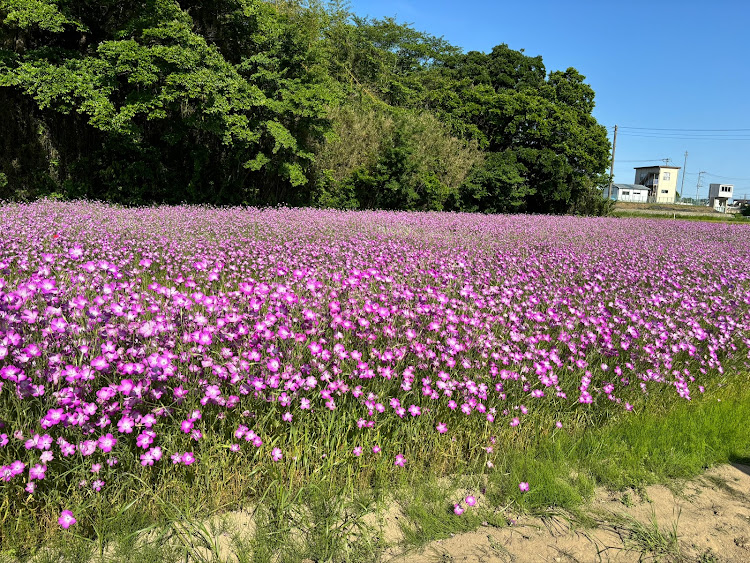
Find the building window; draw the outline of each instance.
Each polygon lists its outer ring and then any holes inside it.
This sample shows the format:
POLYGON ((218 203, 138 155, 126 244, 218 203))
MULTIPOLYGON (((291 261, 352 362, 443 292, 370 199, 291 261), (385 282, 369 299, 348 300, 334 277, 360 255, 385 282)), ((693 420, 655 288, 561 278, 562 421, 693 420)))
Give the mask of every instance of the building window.
POLYGON ((623 191, 622 194, 623 196, 627 196, 630 195, 630 192, 628 191, 623 191))
POLYGON ((670 192, 667 190, 661 190, 662 195, 663 194, 666 194, 670 192))
POLYGON ((670 180, 670 172, 664 172, 662 177, 664 181, 665 180, 670 180))

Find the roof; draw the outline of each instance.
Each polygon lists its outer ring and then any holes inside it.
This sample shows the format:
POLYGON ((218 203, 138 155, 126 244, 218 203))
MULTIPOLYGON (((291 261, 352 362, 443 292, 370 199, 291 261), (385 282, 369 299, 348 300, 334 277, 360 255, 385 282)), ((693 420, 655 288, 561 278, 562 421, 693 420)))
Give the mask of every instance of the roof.
POLYGON ((626 184, 614 183, 613 186, 619 189, 632 190, 638 190, 649 191, 649 188, 645 186, 636 184, 626 184))
POLYGON ((651 165, 653 166, 635 167, 634 168, 635 170, 644 169, 651 169, 655 168, 664 169, 664 168, 669 169, 681 169, 681 167, 675 166, 655 165, 651 165))

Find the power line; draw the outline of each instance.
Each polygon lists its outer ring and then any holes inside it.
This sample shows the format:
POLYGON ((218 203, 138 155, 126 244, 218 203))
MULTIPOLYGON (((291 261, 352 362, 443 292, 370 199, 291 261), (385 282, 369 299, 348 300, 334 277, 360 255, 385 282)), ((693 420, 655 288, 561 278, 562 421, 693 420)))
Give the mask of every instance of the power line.
POLYGON ((742 138, 750 136, 750 132, 734 133, 709 133, 700 132, 690 133, 668 132, 646 131, 623 131, 623 134, 634 136, 639 135, 650 135, 662 137, 685 137, 714 138, 712 137, 721 138, 742 138))
POLYGON ((726 179, 735 180, 746 181, 750 181, 750 178, 732 177, 725 176, 713 174, 711 173, 705 173, 709 176, 726 179))
POLYGON ((737 137, 697 136, 693 135, 689 136, 659 135, 660 134, 650 134, 632 133, 624 131, 620 133, 625 136, 647 138, 662 139, 685 140, 699 140, 722 141, 750 141, 750 136, 737 137))
POLYGON ((622 129, 644 130, 653 131, 664 131, 687 132, 750 132, 750 128, 730 129, 693 129, 671 128, 662 128, 642 127, 618 126, 622 129))
POLYGON ((665 159, 661 158, 652 158, 650 159, 646 159, 626 160, 618 160, 618 163, 625 163, 644 162, 649 162, 662 161, 665 159))
MULTIPOLYGON (((732 177, 724 176, 711 173, 707 172, 704 172, 704 175, 710 176, 712 177, 725 179, 729 180, 748 181, 750 182, 750 178, 732 177)), ((696 175, 699 173, 691 172, 684 172, 684 174, 691 175, 696 175)))

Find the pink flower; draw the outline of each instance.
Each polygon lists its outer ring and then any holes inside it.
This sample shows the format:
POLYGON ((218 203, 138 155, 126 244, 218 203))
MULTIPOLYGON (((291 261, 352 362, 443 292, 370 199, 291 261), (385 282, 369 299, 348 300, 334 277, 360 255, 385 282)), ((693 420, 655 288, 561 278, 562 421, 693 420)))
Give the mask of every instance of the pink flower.
POLYGON ((67 529, 71 526, 75 524, 77 521, 70 510, 63 510, 60 517, 58 518, 58 522, 62 528, 67 529))
POLYGON ((441 422, 437 424, 436 429, 440 434, 443 434, 447 432, 447 426, 446 424, 441 422))
POLYGON ((29 480, 41 480, 45 478, 45 474, 47 469, 46 465, 37 464, 29 469, 29 480))
POLYGON ((457 515, 461 516, 464 512, 464 508, 463 508, 458 504, 456 504, 455 503, 453 512, 457 515))
POLYGON ((363 449, 361 446, 358 446, 353 449, 353 455, 357 457, 361 456, 363 449))
POLYGON ((282 451, 280 448, 274 448, 271 453, 271 457, 274 462, 277 462, 281 460, 283 456, 282 451))
POLYGON ((476 498, 473 496, 469 495, 464 499, 466 504, 471 507, 475 506, 477 502, 476 498))
POLYGON ((398 454, 395 459, 394 464, 395 465, 400 467, 404 467, 406 463, 406 459, 402 454, 398 454))
POLYGON ((181 460, 184 465, 188 466, 194 463, 196 460, 195 456, 194 456, 193 452, 186 452, 182 455, 181 460))
POLYGON ((530 488, 529 483, 527 482, 523 482, 519 483, 519 488, 521 492, 528 492, 530 488))
POLYGON ((105 453, 110 453, 117 442, 117 440, 110 432, 105 435, 100 437, 98 441, 98 445, 100 450, 105 453))
POLYGON ((374 445, 372 449, 373 453, 375 453, 376 454, 381 452, 381 448, 377 445, 374 445))

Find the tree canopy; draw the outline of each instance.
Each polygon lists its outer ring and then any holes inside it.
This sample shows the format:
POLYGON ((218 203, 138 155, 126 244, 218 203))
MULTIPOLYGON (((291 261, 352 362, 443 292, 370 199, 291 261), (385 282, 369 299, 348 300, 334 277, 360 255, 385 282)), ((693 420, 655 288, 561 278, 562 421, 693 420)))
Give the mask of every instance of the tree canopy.
POLYGON ((610 149, 605 130, 593 117, 594 92, 575 68, 547 73, 540 56, 532 57, 501 44, 488 53, 468 52, 392 18, 373 20, 352 15, 345 3, 248 0, 148 0, 125 3, 109 0, 0 0, 0 198, 29 199, 40 196, 83 197, 126 203, 177 202, 312 205, 359 208, 561 212, 576 211, 604 174, 610 149))

